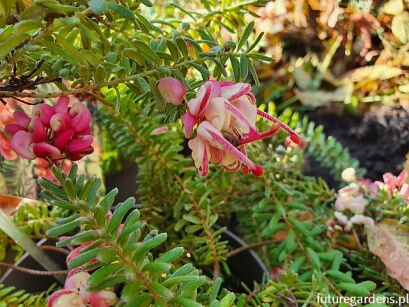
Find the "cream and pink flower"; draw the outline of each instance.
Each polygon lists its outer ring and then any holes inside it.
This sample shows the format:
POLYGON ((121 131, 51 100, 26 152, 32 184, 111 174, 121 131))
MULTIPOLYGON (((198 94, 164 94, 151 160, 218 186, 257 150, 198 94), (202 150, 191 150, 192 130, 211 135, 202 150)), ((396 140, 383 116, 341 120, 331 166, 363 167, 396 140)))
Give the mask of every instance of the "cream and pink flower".
MULTIPOLYGON (((186 137, 190 139, 188 145, 192 151, 192 155, 195 165, 203 177, 208 174, 209 162, 219 165, 230 171, 235 171, 242 167, 245 174, 251 170, 254 175, 259 176, 263 173, 262 167, 256 164, 247 157, 246 144, 274 135, 282 128, 289 133, 291 141, 297 144, 301 143, 300 137, 289 127, 270 115, 258 109, 255 103, 255 98, 251 91, 250 84, 210 80, 201 85, 195 97, 186 102, 187 110, 182 116, 183 130, 186 137), (256 126, 256 119, 258 115, 274 123, 272 129, 266 132, 260 133, 256 126), (192 138, 194 131, 196 135, 192 138)), ((166 90, 168 100, 182 101, 180 93, 186 93, 180 88, 184 85, 179 82, 162 88, 162 92, 166 90), (170 94, 175 92, 175 97, 170 94)), ((170 84, 169 80, 161 84, 170 84)))
POLYGON ((84 307, 88 306, 95 307, 107 307, 115 305, 117 303, 118 299, 116 295, 113 291, 105 290, 91 292, 87 290, 88 286, 88 281, 90 277, 89 273, 80 269, 74 269, 69 272, 63 289, 54 292, 50 297, 48 303, 48 307, 84 307))
POLYGON ((407 182, 408 177, 408 173, 406 171, 402 171, 398 176, 394 176, 393 174, 388 172, 383 175, 383 182, 377 181, 375 182, 378 186, 380 189, 385 190, 387 191, 390 197, 392 197, 396 194, 402 197, 402 198, 405 202, 409 204, 409 185, 407 182))
POLYGON ((91 120, 91 114, 86 106, 79 101, 70 103, 69 97, 60 97, 54 106, 43 103, 33 107, 31 117, 21 111, 15 111, 13 115, 15 123, 11 123, 5 126, 4 132, 11 138, 11 147, 19 156, 32 160, 36 158, 41 158, 51 162, 55 162, 64 159, 75 161, 80 159, 84 156, 93 152, 92 144, 93 140, 90 124, 91 120))

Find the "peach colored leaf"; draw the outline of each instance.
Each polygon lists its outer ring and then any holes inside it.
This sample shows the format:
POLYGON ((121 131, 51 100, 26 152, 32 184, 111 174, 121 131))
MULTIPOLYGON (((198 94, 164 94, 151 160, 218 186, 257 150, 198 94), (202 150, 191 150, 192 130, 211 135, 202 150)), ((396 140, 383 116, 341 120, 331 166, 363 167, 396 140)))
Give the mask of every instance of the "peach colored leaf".
POLYGON ((377 224, 373 227, 367 229, 367 238, 370 251, 381 259, 385 266, 388 274, 399 282, 404 289, 409 290, 409 227, 398 224, 395 220, 387 220, 377 224))
POLYGON ((364 80, 386 80, 400 75, 404 72, 400 68, 387 65, 375 65, 371 66, 367 66, 356 69, 346 75, 342 82, 358 82, 364 80))
POLYGON ((409 14, 408 12, 404 12, 397 15, 393 17, 391 28, 392 32, 397 39, 403 44, 405 44, 409 42, 409 14))

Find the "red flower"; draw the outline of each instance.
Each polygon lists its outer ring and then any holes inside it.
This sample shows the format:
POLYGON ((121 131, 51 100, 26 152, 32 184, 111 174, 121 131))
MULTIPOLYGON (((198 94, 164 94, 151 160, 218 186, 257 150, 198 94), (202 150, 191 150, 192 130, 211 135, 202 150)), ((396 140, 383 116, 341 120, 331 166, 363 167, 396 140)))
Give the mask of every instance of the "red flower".
POLYGON ((12 136, 11 141, 11 147, 17 154, 27 159, 41 158, 54 163, 59 160, 66 159, 74 161, 81 159, 84 156, 93 152, 92 144, 93 140, 90 124, 91 120, 91 114, 85 105, 80 102, 71 103, 68 97, 60 97, 55 105, 51 106, 44 103, 34 106, 31 118, 21 111, 15 111, 13 115, 16 123, 10 123, 5 128, 5 132, 12 136))

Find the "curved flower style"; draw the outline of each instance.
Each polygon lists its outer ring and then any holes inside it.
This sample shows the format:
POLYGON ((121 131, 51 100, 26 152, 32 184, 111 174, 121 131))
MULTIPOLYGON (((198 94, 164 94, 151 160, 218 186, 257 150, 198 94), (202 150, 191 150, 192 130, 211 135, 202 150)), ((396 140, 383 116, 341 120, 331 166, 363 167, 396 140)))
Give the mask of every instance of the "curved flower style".
POLYGON ((91 114, 87 107, 80 102, 75 102, 71 104, 68 97, 60 97, 55 105, 51 106, 44 103, 34 106, 31 117, 20 111, 15 111, 13 115, 16 123, 8 124, 5 128, 5 132, 11 136, 11 147, 17 154, 27 159, 41 158, 54 163, 57 161, 64 159, 75 161, 94 151, 92 145, 93 139, 90 126, 91 114))
POLYGON ((262 167, 256 164, 247 157, 245 145, 250 143, 276 134, 281 128, 288 132, 292 143, 301 144, 301 139, 292 129, 277 119, 256 108, 254 95, 250 92, 251 86, 245 83, 237 83, 226 81, 218 81, 212 80, 204 83, 198 90, 196 97, 187 102, 187 111, 182 117, 184 128, 184 133, 187 138, 192 138, 193 128, 197 126, 195 137, 190 140, 188 144, 192 152, 192 156, 201 176, 207 176, 209 162, 222 166, 229 171, 236 171, 244 164, 243 171, 246 175, 251 170, 254 176, 261 176, 263 172, 262 167), (256 126, 256 115, 258 115, 274 123, 272 129, 266 132, 260 133, 256 126))

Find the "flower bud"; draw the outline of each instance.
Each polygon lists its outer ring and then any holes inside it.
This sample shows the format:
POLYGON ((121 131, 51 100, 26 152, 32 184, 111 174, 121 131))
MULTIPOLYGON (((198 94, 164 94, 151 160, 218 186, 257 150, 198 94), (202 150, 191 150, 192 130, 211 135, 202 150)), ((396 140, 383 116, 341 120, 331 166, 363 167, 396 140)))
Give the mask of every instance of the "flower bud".
POLYGON ((186 94, 186 88, 183 84, 183 83, 176 79, 171 77, 167 77, 158 81, 157 86, 160 93, 163 99, 166 103, 170 103, 176 106, 181 104, 186 94))
POLYGON ((354 168, 348 168, 344 170, 341 175, 343 181, 347 182, 348 183, 355 182, 356 180, 356 172, 354 168))
POLYGON ((84 307, 87 306, 83 303, 81 298, 78 293, 72 290, 66 289, 62 289, 53 293, 50 297, 47 306, 50 307, 84 307))

